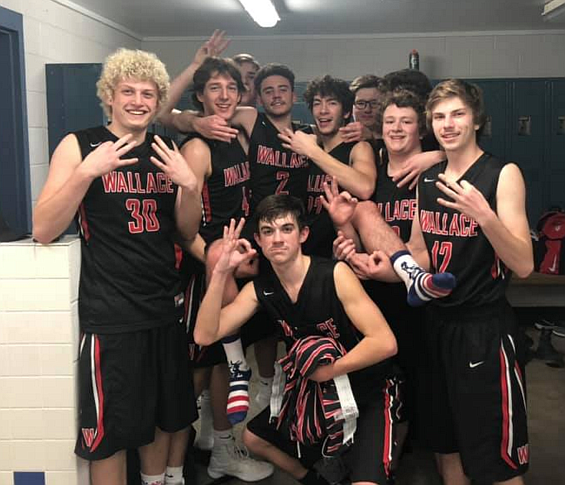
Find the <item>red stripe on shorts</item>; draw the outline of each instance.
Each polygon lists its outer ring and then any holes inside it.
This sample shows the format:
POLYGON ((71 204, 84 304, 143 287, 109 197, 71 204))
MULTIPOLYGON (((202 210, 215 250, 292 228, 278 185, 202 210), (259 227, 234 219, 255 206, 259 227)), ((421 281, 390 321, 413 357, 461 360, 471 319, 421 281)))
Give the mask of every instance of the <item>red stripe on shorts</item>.
POLYGON ((384 432, 383 455, 382 460, 385 472, 388 477, 390 475, 392 458, 392 424, 391 407, 392 409, 391 397, 388 390, 394 385, 390 379, 386 379, 386 387, 384 391, 384 432))
POLYGON ((99 408, 98 406, 97 427, 96 438, 91 447, 91 452, 96 450, 104 436, 104 395, 102 385, 102 381, 100 359, 100 343, 97 336, 93 335, 95 347, 94 349, 96 388, 98 398, 99 408))
POLYGON ((504 350, 501 343, 501 347, 499 352, 500 356, 500 376, 502 400, 502 419, 503 417, 502 428, 501 457, 512 469, 518 469, 517 465, 512 461, 511 457, 508 453, 508 448, 510 437, 510 408, 511 404, 509 402, 509 383, 507 377, 508 368, 504 350))

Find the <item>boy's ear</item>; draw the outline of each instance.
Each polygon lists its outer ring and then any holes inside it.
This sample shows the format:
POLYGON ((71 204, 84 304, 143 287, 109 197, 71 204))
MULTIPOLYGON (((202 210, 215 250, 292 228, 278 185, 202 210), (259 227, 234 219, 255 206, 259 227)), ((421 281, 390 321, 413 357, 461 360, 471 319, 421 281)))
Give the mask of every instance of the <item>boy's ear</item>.
POLYGON ((309 228, 308 226, 304 226, 300 232, 300 236, 299 240, 301 244, 305 242, 307 239, 309 235, 309 228))

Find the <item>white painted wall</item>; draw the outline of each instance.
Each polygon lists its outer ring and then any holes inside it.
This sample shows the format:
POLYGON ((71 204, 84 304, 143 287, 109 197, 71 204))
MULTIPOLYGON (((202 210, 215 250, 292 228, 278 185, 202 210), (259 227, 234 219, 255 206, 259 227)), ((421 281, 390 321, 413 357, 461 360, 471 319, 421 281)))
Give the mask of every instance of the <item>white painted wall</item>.
MULTIPOLYGON (((352 79, 359 74, 372 73, 382 75, 408 66, 409 51, 417 49, 420 55, 420 69, 430 77, 438 79, 452 77, 471 78, 530 77, 565 77, 565 32, 490 32, 492 33, 430 34, 409 36, 405 35, 383 35, 350 37, 346 36, 339 37, 303 36, 296 37, 234 38, 226 54, 232 55, 242 52, 252 53, 261 63, 280 62, 294 69, 298 81, 307 81, 317 76, 328 73, 346 79, 352 79)), ((176 75, 187 65, 198 46, 202 43, 201 39, 161 39, 145 39, 142 43, 142 48, 157 53, 167 65, 171 75, 176 75)))

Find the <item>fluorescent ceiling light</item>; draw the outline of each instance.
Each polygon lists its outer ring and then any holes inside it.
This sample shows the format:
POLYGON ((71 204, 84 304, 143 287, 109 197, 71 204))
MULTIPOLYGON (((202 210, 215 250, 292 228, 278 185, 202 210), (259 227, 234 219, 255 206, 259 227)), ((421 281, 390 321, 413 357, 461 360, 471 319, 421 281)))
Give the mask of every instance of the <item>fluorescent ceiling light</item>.
POLYGON ((271 0, 239 0, 245 9, 257 24, 262 27, 272 27, 276 25, 280 18, 271 0))
POLYGON ((542 16, 545 20, 551 20, 565 13, 565 0, 551 0, 545 4, 543 9, 542 16))

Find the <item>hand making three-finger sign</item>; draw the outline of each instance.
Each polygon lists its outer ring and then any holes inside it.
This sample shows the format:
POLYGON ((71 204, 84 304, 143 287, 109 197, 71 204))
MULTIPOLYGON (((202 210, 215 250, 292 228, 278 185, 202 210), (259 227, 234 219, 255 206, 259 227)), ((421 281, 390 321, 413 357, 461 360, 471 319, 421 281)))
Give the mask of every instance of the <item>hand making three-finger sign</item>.
POLYGON ((476 221, 480 225, 482 221, 492 210, 488 202, 482 193, 466 180, 456 181, 449 180, 443 173, 438 175, 439 180, 436 184, 437 188, 449 198, 438 197, 437 202, 441 205, 456 210, 476 221))

